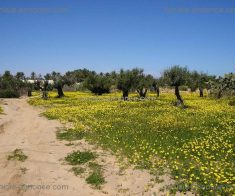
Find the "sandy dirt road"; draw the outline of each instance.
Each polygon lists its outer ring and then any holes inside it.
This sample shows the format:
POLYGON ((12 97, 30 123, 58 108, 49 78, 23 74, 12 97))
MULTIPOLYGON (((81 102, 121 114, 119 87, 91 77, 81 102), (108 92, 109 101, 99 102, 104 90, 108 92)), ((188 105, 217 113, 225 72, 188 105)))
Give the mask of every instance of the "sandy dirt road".
POLYGON ((5 99, 3 105, 4 113, 6 114, 0 116, 0 187, 0 195, 30 195, 28 196, 37 195, 97 195, 95 190, 91 188, 81 179, 73 175, 73 173, 69 172, 70 166, 66 165, 62 165, 60 159, 65 157, 67 153, 71 152, 71 149, 63 144, 63 142, 56 140, 55 132, 62 126, 58 121, 48 120, 40 115, 41 111, 30 106, 25 99, 5 99), (23 162, 7 160, 7 155, 17 148, 20 148, 29 158, 23 162), (8 187, 4 186, 9 184, 14 186, 23 184, 28 185, 37 185, 37 188, 28 188, 26 191, 23 189, 12 188, 7 191, 8 187), (45 189, 38 186, 39 185, 49 185, 50 188, 45 189), (22 168, 27 168, 25 175, 22 171, 22 168))
POLYGON ((26 99, 5 99, 1 101, 5 113, 0 115, 0 196, 17 196, 15 195, 26 196, 62 196, 113 195, 166 195, 166 193, 159 192, 160 187, 171 180, 165 176, 165 181, 161 184, 156 184, 146 189, 153 178, 147 171, 134 170, 130 168, 120 171, 120 166, 114 155, 108 152, 105 152, 96 146, 88 144, 86 141, 78 141, 77 145, 70 146, 66 146, 67 141, 60 141, 56 139, 56 131, 64 126, 55 120, 49 120, 41 115, 42 109, 36 108, 28 104, 26 99), (91 188, 86 182, 84 178, 75 176, 70 170, 72 166, 63 164, 63 159, 66 155, 74 150, 94 150, 100 155, 101 163, 104 168, 104 174, 106 182, 103 186, 101 190, 91 188), (16 148, 20 149, 29 157, 23 162, 12 160, 7 160, 7 156, 16 148), (33 185, 29 187, 26 186, 33 185))

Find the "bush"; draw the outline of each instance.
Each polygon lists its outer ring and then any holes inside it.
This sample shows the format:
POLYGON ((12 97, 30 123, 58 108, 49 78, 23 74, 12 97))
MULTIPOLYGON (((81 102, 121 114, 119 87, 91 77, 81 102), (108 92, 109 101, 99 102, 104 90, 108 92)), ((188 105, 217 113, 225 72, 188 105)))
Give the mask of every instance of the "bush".
POLYGON ((110 93, 110 89, 112 84, 110 78, 103 75, 91 75, 85 80, 84 85, 84 87, 91 91, 93 93, 99 95, 101 95, 105 93, 110 93))
POLYGON ((19 98, 20 97, 20 93, 17 91, 10 89, 3 89, 5 90, 0 90, 0 98, 19 98))
POLYGON ((209 96, 211 97, 218 98, 223 97, 225 97, 230 98, 235 96, 235 91, 233 90, 225 90, 221 91, 221 93, 220 97, 219 96, 219 89, 212 89, 210 92, 209 96))
POLYGON ((74 165, 83 164, 91 160, 95 159, 96 155, 95 157, 95 154, 89 151, 79 152, 81 151, 75 151, 71 153, 66 156, 65 159, 69 164, 74 165))

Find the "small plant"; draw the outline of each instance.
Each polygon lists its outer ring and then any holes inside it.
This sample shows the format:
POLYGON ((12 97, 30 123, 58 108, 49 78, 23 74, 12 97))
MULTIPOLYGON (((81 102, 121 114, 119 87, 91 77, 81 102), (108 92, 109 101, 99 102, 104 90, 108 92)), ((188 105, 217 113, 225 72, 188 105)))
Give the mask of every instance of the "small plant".
POLYGON ((24 162, 24 161, 29 157, 25 155, 21 149, 16 149, 11 153, 13 154, 9 155, 7 159, 10 160, 16 160, 24 162))
POLYGON ((77 176, 85 172, 85 169, 81 167, 72 167, 71 171, 73 171, 76 176, 77 176))
POLYGON ((87 183, 93 185, 97 188, 100 188, 100 184, 101 186, 104 182, 105 184, 105 180, 101 172, 94 171, 94 172, 87 177, 86 180, 87 183))
POLYGON ((164 182, 164 180, 159 178, 159 176, 156 176, 155 181, 156 183, 160 183, 164 182))
POLYGON ((93 185, 97 188, 100 188, 100 185, 106 182, 105 181, 105 180, 102 173, 102 166, 94 162, 89 162, 88 166, 92 171, 92 172, 86 179, 87 183, 93 185))
POLYGON ((21 167, 20 169, 23 174, 25 174, 28 169, 25 167, 21 167))
POLYGON ((79 140, 83 138, 85 134, 84 132, 78 131, 71 129, 69 129, 65 131, 57 131, 57 134, 56 132, 57 139, 62 140, 66 140, 70 141, 79 140))
POLYGON ((94 162, 89 162, 88 167, 94 171, 101 171, 102 167, 102 166, 94 162))
POLYGON ((91 160, 95 159, 96 155, 95 157, 95 154, 89 151, 82 152, 78 151, 75 151, 70 154, 68 154, 65 158, 65 159, 69 164, 74 165, 83 164, 91 160))

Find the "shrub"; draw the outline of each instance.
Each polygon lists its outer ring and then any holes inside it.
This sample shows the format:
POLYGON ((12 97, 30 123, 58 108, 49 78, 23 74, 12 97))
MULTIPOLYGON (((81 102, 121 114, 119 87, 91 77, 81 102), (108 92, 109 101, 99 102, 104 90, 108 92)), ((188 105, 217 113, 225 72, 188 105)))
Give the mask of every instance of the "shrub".
POLYGON ((24 162, 28 157, 29 156, 25 155, 21 149, 15 149, 10 156, 9 154, 7 158, 9 160, 16 160, 24 162))
POLYGON ((110 78, 106 76, 102 75, 91 75, 85 80, 84 85, 84 87, 91 91, 93 93, 99 95, 101 95, 105 93, 110 93, 110 89, 112 84, 110 78))
POLYGON ((4 89, 0 90, 0 98, 19 98, 20 97, 20 93, 18 91, 10 89, 5 89, 3 90, 4 89))
POLYGON ((69 164, 74 165, 83 164, 91 160, 95 159, 95 157, 94 153, 87 151, 83 152, 77 151, 73 152, 72 153, 67 155, 65 158, 65 159, 69 164))
POLYGON ((100 185, 105 183, 105 180, 101 172, 92 172, 94 173, 90 174, 90 176, 86 178, 86 182, 89 184, 93 185, 98 188, 100 187, 100 185))

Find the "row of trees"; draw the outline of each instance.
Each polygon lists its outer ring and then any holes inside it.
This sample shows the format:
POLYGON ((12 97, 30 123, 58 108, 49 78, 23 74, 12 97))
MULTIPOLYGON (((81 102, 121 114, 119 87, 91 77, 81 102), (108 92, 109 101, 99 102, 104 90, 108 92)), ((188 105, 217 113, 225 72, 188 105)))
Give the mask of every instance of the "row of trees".
POLYGON ((70 86, 77 83, 82 84, 85 88, 98 95, 102 95, 104 93, 109 93, 113 87, 114 88, 121 90, 123 95, 123 99, 127 100, 130 92, 137 91, 140 97, 145 98, 148 91, 150 89, 154 90, 159 97, 160 91, 160 87, 174 87, 175 95, 179 104, 183 104, 183 100, 180 94, 180 86, 185 85, 193 92, 199 89, 200 97, 203 97, 203 89, 212 89, 218 98, 222 97, 223 93, 227 91, 234 92, 235 84, 234 85, 235 78, 235 74, 231 73, 219 78, 207 74, 194 71, 190 71, 185 67, 181 67, 177 65, 164 70, 160 78, 155 78, 149 74, 145 74, 143 69, 136 68, 131 70, 127 70, 121 69, 120 72, 100 73, 86 69, 80 69, 67 72, 63 75, 58 72, 47 73, 43 78, 41 75, 38 76, 33 72, 30 77, 26 78, 23 72, 18 72, 15 76, 11 75, 9 71, 6 71, 0 78, 0 89, 10 89, 13 91, 18 92, 22 87, 27 88, 29 92, 35 89, 40 89, 45 92, 54 88, 58 90, 58 97, 64 97, 63 88, 66 85, 70 86), (27 82, 30 79, 34 81, 34 84, 27 82), (52 81, 54 82, 49 84, 48 81, 52 81))
POLYGON ((1 76, 0 77, 0 97, 5 98, 12 98, 19 97, 20 95, 20 91, 24 86, 25 85, 23 81, 21 80, 22 78, 22 73, 18 72, 14 77, 10 72, 11 71, 5 71, 5 73, 1 76))

